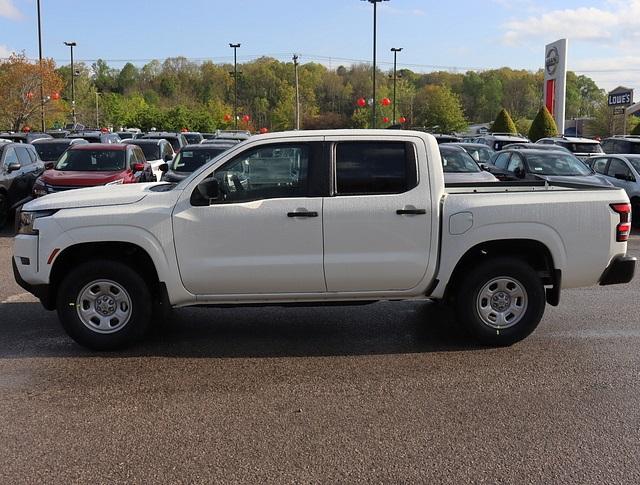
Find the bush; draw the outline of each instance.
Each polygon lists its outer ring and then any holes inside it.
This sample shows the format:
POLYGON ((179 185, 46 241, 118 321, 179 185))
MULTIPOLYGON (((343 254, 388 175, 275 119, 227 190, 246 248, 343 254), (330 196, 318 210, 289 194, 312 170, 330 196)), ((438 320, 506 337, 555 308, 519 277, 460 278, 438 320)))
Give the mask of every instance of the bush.
POLYGON ((542 138, 556 136, 558 135, 558 129, 555 121, 548 110, 546 106, 542 106, 538 112, 532 124, 528 135, 531 141, 534 142, 542 138))
POLYGON ((640 137, 640 124, 639 122, 631 132, 632 135, 639 135, 640 137))
POLYGON ((517 129, 511 117, 504 107, 498 114, 496 119, 492 125, 491 131, 494 133, 506 133, 517 134, 517 129))

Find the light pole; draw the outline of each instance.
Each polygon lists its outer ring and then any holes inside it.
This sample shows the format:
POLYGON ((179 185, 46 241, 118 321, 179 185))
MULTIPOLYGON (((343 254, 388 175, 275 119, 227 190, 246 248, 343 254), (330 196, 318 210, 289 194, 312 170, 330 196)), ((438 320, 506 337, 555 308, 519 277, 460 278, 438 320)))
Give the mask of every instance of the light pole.
POLYGON ((44 132, 46 127, 45 126, 45 112, 44 89, 44 75, 42 63, 43 60, 42 55, 42 46, 41 23, 41 15, 40 0, 37 0, 37 16, 38 38, 39 57, 40 77, 40 88, 41 110, 41 131, 44 132))
POLYGON ((396 83, 397 75, 396 77, 397 57, 397 53, 403 50, 400 48, 390 48, 394 55, 393 76, 393 118, 392 118, 394 125, 396 122, 396 83))
POLYGON ((77 43, 72 41, 73 42, 64 42, 64 45, 70 47, 71 72, 71 79, 72 101, 72 121, 75 129, 76 122, 75 99, 75 76, 74 63, 73 50, 77 43))
POLYGON ((95 99, 96 119, 96 127, 99 131, 100 128, 99 119, 99 105, 98 103, 99 95, 103 94, 100 92, 96 91, 95 94, 95 99))
POLYGON ((229 46, 234 49, 234 124, 236 131, 238 127, 238 115, 237 111, 238 101, 238 81, 237 76, 238 78, 237 67, 237 50, 241 45, 240 43, 234 44, 230 42, 229 46))
POLYGON ((376 41, 377 7, 377 3, 384 1, 390 1, 388 0, 363 0, 373 4, 373 59, 372 96, 373 99, 372 104, 372 128, 376 128, 376 41))
POLYGON ((298 68, 298 55, 294 54, 293 57, 295 76, 296 101, 295 127, 296 131, 300 129, 300 106, 299 91, 298 68))

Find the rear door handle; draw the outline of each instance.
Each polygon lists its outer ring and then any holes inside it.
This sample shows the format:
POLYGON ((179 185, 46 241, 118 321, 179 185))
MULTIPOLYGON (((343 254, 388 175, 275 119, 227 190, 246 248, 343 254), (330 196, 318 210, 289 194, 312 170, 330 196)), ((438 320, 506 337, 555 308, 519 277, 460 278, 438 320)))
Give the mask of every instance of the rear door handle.
POLYGON ((401 215, 422 215, 426 214, 426 209, 408 208, 404 209, 400 209, 396 210, 396 214, 401 215))
POLYGON ((296 211, 294 212, 288 212, 287 215, 289 217, 318 217, 318 213, 315 211, 296 211))

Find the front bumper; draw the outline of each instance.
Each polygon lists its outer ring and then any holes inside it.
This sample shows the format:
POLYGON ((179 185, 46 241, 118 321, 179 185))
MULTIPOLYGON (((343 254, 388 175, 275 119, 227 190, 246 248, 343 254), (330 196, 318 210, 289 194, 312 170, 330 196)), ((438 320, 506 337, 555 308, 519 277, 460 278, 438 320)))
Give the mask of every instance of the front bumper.
POLYGON ((613 258, 613 259, 600 278, 599 283, 601 286, 607 285, 627 283, 631 281, 634 276, 637 259, 638 258, 624 255, 619 255, 613 258))
POLYGON ((38 298, 47 311, 55 309, 55 305, 51 298, 50 287, 49 285, 33 285, 26 282, 20 274, 14 257, 12 260, 12 266, 15 280, 20 287, 21 287, 38 298))

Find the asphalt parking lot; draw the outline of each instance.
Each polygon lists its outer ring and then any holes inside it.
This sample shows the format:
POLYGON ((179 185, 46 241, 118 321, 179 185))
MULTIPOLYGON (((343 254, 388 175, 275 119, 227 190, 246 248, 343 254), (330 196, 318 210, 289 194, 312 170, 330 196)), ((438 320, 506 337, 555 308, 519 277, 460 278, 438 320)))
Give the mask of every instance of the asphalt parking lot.
MULTIPOLYGON (((187 309, 176 312, 172 322, 155 331, 147 343, 125 353, 92 354, 75 345, 62 331, 54 313, 47 312, 13 282, 10 264, 12 235, 3 232, 0 243, 0 483, 129 483, 296 482, 559 483, 640 483, 640 331, 638 309, 640 279, 623 286, 565 291, 560 308, 549 308, 536 333, 513 347, 501 349, 476 348, 460 337, 447 314, 426 303, 383 303, 366 306, 292 309, 187 309)), ((635 235, 629 247, 632 254, 640 254, 640 236, 635 235)))

